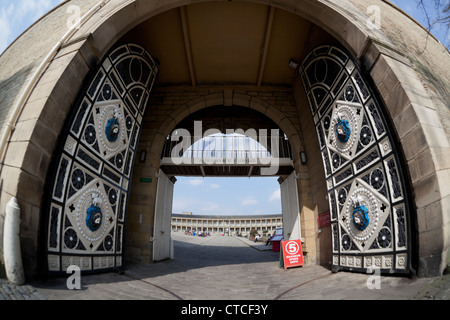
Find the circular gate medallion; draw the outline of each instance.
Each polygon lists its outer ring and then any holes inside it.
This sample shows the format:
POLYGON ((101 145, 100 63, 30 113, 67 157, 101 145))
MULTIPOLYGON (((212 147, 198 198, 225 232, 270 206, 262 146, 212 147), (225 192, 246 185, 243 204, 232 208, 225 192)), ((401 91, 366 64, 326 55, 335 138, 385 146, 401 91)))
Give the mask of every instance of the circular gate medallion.
POLYGON ((109 153, 114 153, 120 150, 126 143, 126 127, 125 120, 122 114, 123 112, 120 106, 114 105, 109 105, 102 108, 98 116, 97 123, 97 131, 99 135, 99 139, 103 149, 109 153))
POLYGON ((360 231, 364 231, 368 226, 370 221, 368 209, 363 205, 361 205, 355 207, 352 218, 354 226, 360 231))
POLYGON ((80 236, 90 242, 96 242, 103 238, 110 228, 111 223, 110 220, 112 218, 109 207, 107 198, 105 196, 101 191, 95 188, 90 188, 84 192, 78 200, 76 212, 76 220, 80 236))
POLYGON ((96 206, 92 205, 87 211, 86 224, 89 229, 93 232, 95 232, 101 227, 103 215, 100 208, 96 206))
POLYGON ((343 143, 347 143, 350 137, 351 133, 351 129, 348 121, 344 119, 345 120, 339 120, 338 125, 337 123, 336 133, 338 140, 343 143))
POLYGON ((115 118, 109 120, 105 129, 105 133, 108 140, 108 141, 112 143, 116 142, 119 136, 120 130, 120 125, 117 119, 115 118))
POLYGON ((331 128, 335 128, 332 130, 330 130, 332 144, 339 152, 343 154, 348 152, 352 149, 355 144, 357 140, 358 130, 359 132, 358 125, 357 116, 354 108, 344 105, 337 107, 334 114, 331 124, 331 128))
POLYGON ((380 220, 379 203, 378 199, 368 190, 362 187, 357 187, 350 195, 348 199, 344 214, 345 218, 345 224, 348 231, 352 237, 359 241, 365 241, 372 237, 376 231, 380 220))

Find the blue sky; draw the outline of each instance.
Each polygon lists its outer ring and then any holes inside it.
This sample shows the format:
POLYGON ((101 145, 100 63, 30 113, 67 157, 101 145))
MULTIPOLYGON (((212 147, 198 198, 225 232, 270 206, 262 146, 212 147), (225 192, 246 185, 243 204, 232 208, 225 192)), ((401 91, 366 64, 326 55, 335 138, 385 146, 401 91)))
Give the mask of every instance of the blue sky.
POLYGON ((181 213, 185 211, 200 215, 245 215, 268 214, 281 214, 280 188, 276 178, 257 177, 253 178, 189 178, 179 177, 175 185, 175 189, 173 209, 174 213, 181 213))
POLYGON ((24 31, 33 23, 54 7, 64 0, 0 0, 0 54, 24 31))
MULTIPOLYGON (((389 0, 403 10, 420 23, 428 29, 429 23, 433 23, 435 21, 437 12, 435 6, 435 0, 424 0, 423 5, 427 11, 428 17, 424 14, 424 9, 422 6, 418 6, 416 0, 389 0)), ((449 25, 441 24, 436 24, 431 28, 431 33, 437 38, 449 49, 450 44, 450 40, 449 25)), ((450 0, 441 0, 442 6, 443 7, 450 4, 450 0)), ((446 14, 449 15, 450 11, 446 14)))
MULTIPOLYGON (((222 215, 273 214, 281 213, 281 207, 279 185, 276 178, 241 178, 237 179, 225 178, 179 178, 175 187, 174 212, 179 213, 187 211, 197 214, 222 215)), ((34 22, 64 0, 0 0, 0 53, 34 22)), ((429 25, 422 8, 418 7, 415 0, 392 0, 392 2, 401 8, 425 26, 429 25)), ((437 26, 431 32, 448 47, 450 43, 448 28, 441 26, 437 26)), ((434 11, 433 1, 425 0, 424 4, 428 7, 432 20, 434 11)), ((450 0, 444 1, 448 4, 450 0)))

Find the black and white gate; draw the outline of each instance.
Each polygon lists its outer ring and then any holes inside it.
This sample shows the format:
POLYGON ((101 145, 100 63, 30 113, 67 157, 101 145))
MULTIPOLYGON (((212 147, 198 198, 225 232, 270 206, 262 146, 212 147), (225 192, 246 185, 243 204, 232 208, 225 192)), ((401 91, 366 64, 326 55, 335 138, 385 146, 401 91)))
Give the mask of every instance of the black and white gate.
POLYGON ((154 82, 158 74, 158 64, 143 47, 132 44, 119 46, 103 60, 89 85, 82 93, 70 117, 56 153, 55 167, 50 178, 52 182, 46 208, 45 240, 46 244, 45 262, 48 273, 63 273, 72 265, 79 266, 83 272, 94 272, 123 268, 123 243, 128 197, 131 184, 132 172, 144 114, 154 82))
POLYGON ((312 51, 305 60, 300 71, 306 90, 318 136, 325 170, 329 204, 331 212, 332 262, 334 270, 344 269, 364 272, 380 268, 382 272, 405 273, 410 271, 410 230, 408 202, 404 184, 403 175, 393 140, 379 104, 356 63, 344 51, 332 46, 321 46, 312 51))

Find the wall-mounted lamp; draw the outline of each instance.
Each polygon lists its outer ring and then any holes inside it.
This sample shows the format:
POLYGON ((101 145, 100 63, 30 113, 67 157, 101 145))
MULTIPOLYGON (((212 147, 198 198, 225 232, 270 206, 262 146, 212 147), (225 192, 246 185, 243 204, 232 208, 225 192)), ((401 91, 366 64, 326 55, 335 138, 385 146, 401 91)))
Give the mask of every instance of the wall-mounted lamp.
POLYGON ((300 154, 301 160, 302 165, 306 165, 307 163, 307 157, 306 152, 302 151, 300 154))
POLYGON ((299 67, 299 63, 293 59, 291 59, 289 63, 289 67, 293 69, 297 69, 299 67))
POLYGON ((140 160, 139 158, 140 163, 144 163, 146 162, 147 152, 148 151, 145 150, 141 151, 140 158, 140 160))

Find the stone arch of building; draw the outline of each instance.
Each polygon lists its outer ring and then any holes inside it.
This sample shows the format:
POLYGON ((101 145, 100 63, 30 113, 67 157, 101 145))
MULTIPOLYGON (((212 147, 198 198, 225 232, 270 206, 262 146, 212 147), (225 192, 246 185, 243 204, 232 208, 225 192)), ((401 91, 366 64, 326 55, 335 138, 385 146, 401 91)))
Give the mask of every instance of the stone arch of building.
MULTIPOLYGON (((369 73, 372 82, 386 108, 388 116, 392 119, 407 161, 406 166, 410 172, 418 215, 419 251, 419 272, 423 275, 433 275, 441 273, 446 267, 449 253, 447 213, 449 198, 448 170, 442 160, 443 154, 441 150, 448 147, 448 139, 439 139, 446 136, 433 100, 409 59, 397 50, 391 40, 382 31, 369 29, 366 24, 367 18, 362 11, 351 4, 327 3, 316 1, 299 2, 287 0, 274 3, 269 0, 261 0, 256 2, 271 5, 306 18, 333 35, 369 73), (418 168, 425 160, 427 167, 426 173, 418 168), (417 121, 418 125, 411 128, 411 120, 417 121)), ((19 118, 13 138, 5 155, 5 165, 14 163, 14 168, 4 168, 1 175, 9 177, 4 180, 2 203, 3 208, 12 196, 17 196, 26 217, 22 233, 28 244, 25 250, 33 270, 38 244, 38 226, 35 222, 40 213, 41 195, 55 146, 64 121, 72 106, 87 74, 123 35, 141 22, 167 10, 192 3, 190 0, 157 2, 140 1, 124 4, 120 1, 109 1, 81 27, 72 39, 55 57, 35 87, 19 118), (17 141, 27 144, 20 155, 15 147, 17 141), (29 161, 39 156, 39 168, 32 166, 29 161)))
MULTIPOLYGON (((288 137, 288 142, 292 150, 293 160, 288 170, 277 170, 276 177, 281 177, 281 181, 289 176, 293 169, 307 171, 300 161, 300 152, 303 147, 300 128, 295 126, 287 114, 278 109, 272 104, 261 98, 244 93, 239 90, 228 89, 222 90, 215 88, 214 91, 221 91, 213 94, 199 95, 195 97, 177 105, 172 112, 165 117, 154 130, 151 138, 145 137, 141 143, 144 151, 148 145, 148 158, 144 164, 137 162, 135 168, 137 173, 133 182, 131 201, 140 203, 141 208, 147 208, 146 212, 132 207, 128 213, 131 218, 139 214, 142 218, 144 224, 155 226, 155 230, 142 232, 137 224, 131 222, 127 230, 127 237, 128 245, 136 253, 127 256, 128 261, 146 262, 149 258, 148 252, 137 239, 150 236, 153 240, 153 259, 164 259, 168 257, 168 249, 160 238, 158 230, 164 230, 163 234, 167 233, 171 228, 169 220, 164 220, 171 212, 159 209, 162 207, 171 209, 173 200, 173 191, 166 192, 166 197, 158 197, 160 187, 172 190, 176 184, 173 174, 161 164, 161 155, 167 142, 167 137, 171 136, 174 130, 183 128, 178 126, 182 123, 186 123, 186 119, 197 121, 204 121, 202 112, 219 107, 234 109, 247 109, 251 112, 245 114, 252 117, 256 128, 262 128, 258 121, 265 123, 271 122, 269 127, 263 127, 268 130, 277 128, 288 137), (156 177, 157 182, 149 186, 142 186, 136 178, 140 175, 156 177), (172 184, 167 180, 168 175, 172 184)), ((300 186, 293 191, 284 193, 286 198, 296 198, 291 202, 303 204, 302 200, 306 195, 302 185, 310 185, 306 173, 300 181, 295 180, 300 186)), ((312 252, 315 245, 314 236, 308 236, 306 241, 312 252)), ((213 124, 214 119, 220 122, 220 115, 213 115, 210 124, 215 128, 213 124)), ((237 129, 248 130, 248 127, 234 127, 235 123, 231 123, 231 127, 226 129, 237 129)), ((290 230, 295 227, 292 223, 285 221, 285 227, 290 230)), ((206 129, 211 129, 209 124, 202 128, 204 133, 206 129)), ((201 166, 205 164, 192 164, 191 166, 201 166)), ((147 116, 151 117, 152 109, 147 116)), ((288 212, 287 218, 292 219, 288 212)), ((293 104, 291 108, 295 111, 293 104)))
MULTIPOLYGON (((300 153, 303 149, 302 135, 300 126, 293 125, 297 117, 296 107, 290 102, 290 106, 284 106, 285 113, 274 104, 261 97, 256 96, 252 88, 253 95, 245 93, 245 88, 223 88, 219 86, 205 91, 215 92, 204 94, 205 89, 193 89, 184 92, 185 88, 177 88, 173 89, 179 102, 172 107, 165 105, 158 105, 158 101, 163 101, 167 97, 173 97, 173 93, 164 89, 154 91, 154 100, 150 102, 150 106, 144 124, 152 119, 154 113, 156 119, 161 117, 161 113, 165 110, 174 110, 166 113, 161 121, 148 122, 143 132, 138 152, 147 151, 147 160, 143 163, 136 162, 130 201, 134 204, 128 212, 127 245, 135 252, 141 252, 127 257, 130 261, 146 262, 148 258, 146 249, 138 239, 154 237, 154 230, 143 230, 137 222, 139 216, 142 224, 151 225, 157 218, 157 192, 160 174, 161 162, 161 155, 168 139, 174 130, 181 129, 178 125, 187 119, 200 113, 200 117, 193 121, 202 121, 202 111, 216 107, 240 109, 248 109, 251 116, 258 115, 256 121, 259 116, 267 118, 267 122, 272 122, 269 129, 279 128, 288 138, 292 152, 294 169, 298 172, 303 172, 302 179, 298 181, 299 185, 297 196, 301 205, 303 204, 302 198, 307 198, 307 191, 303 187, 309 186, 308 169, 300 160, 300 153), (145 177, 155 180, 155 183, 144 186, 140 183, 138 177, 145 177)), ((285 92, 278 92, 283 98, 285 102, 292 101, 292 94, 289 90, 285 92)), ((314 231, 308 239, 312 253, 314 245, 314 231)), ((291 170, 280 170, 278 176, 285 178, 291 170)), ((231 126, 224 129, 240 129, 247 130, 248 128, 235 127, 231 126)), ((262 128, 257 123, 256 128, 262 128)), ((205 125, 204 130, 210 128, 205 125)), ((311 210, 310 206, 304 210, 311 210)), ((166 172, 169 176, 171 172, 166 172)))

